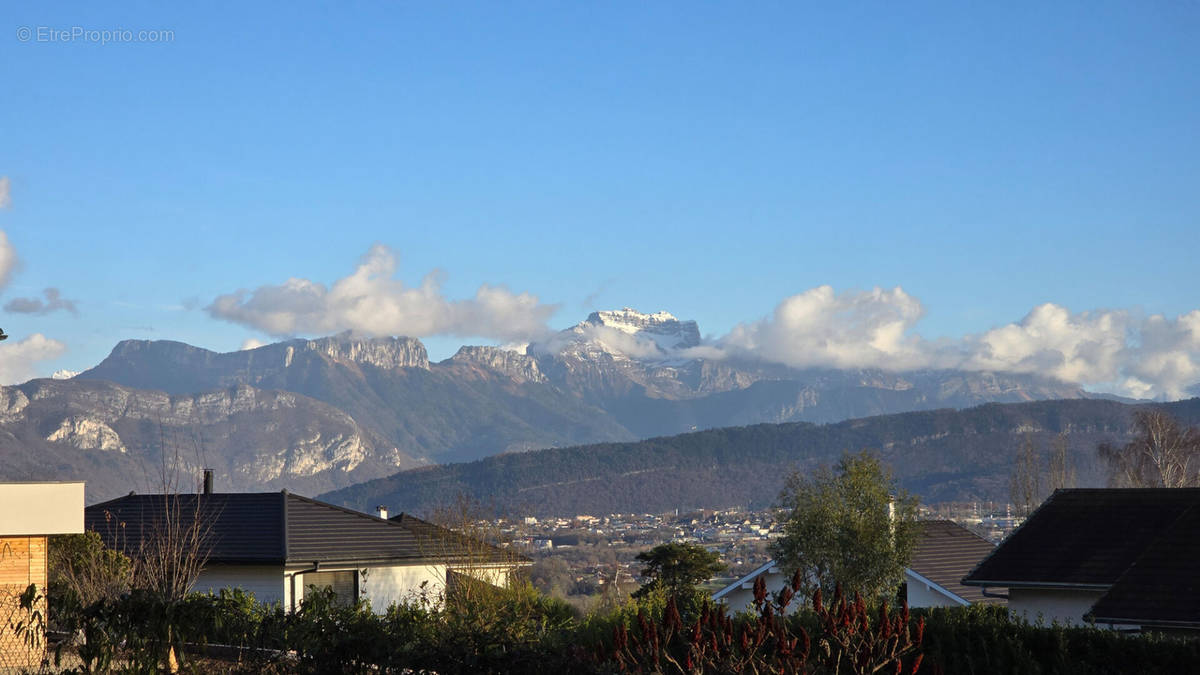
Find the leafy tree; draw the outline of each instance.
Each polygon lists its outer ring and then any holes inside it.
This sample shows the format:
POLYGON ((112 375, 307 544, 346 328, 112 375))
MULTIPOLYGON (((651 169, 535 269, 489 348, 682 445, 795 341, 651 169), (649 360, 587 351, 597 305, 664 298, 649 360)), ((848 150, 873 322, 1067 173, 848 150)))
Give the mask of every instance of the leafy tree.
POLYGON ((811 477, 794 472, 786 480, 777 512, 784 535, 770 547, 775 559, 787 569, 804 571, 806 595, 818 586, 830 594, 839 583, 850 592, 860 592, 869 597, 877 597, 889 592, 900 583, 919 533, 916 498, 898 488, 890 471, 874 456, 864 451, 858 454, 845 454, 835 467, 821 467, 811 477))
POLYGON ((1111 484, 1116 487, 1187 487, 1200 486, 1200 431, 1193 427, 1183 428, 1177 420, 1160 410, 1144 409, 1134 413, 1134 439, 1120 448, 1107 443, 1101 444, 1097 453, 1109 464, 1111 484))
POLYGON ((632 595, 636 597, 643 597, 656 590, 662 589, 672 595, 693 589, 696 585, 705 581, 726 569, 726 565, 720 562, 719 555, 695 544, 671 542, 659 545, 650 550, 638 554, 635 559, 645 564, 641 572, 642 576, 651 579, 632 595))
POLYGON ((566 597, 574 587, 575 582, 573 573, 567 561, 557 556, 550 556, 535 561, 529 571, 529 580, 536 589, 545 594, 560 597, 566 597))
POLYGON ((49 538, 49 584, 52 597, 59 598, 73 593, 75 602, 87 606, 101 599, 114 599, 127 592, 131 587, 133 579, 133 562, 120 552, 107 548, 98 533, 90 531, 85 533, 56 535, 49 538))

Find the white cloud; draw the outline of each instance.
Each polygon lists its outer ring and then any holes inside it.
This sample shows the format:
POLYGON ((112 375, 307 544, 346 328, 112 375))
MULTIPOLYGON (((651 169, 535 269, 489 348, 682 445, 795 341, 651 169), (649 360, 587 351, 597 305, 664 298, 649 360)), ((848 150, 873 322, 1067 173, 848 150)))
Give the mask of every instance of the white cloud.
POLYGON ((1137 345, 1130 350, 1129 366, 1124 369, 1128 388, 1147 387, 1150 395, 1178 398, 1187 396, 1191 387, 1200 381, 1200 310, 1194 310, 1174 319, 1169 319, 1160 315, 1151 316, 1141 322, 1137 345))
POLYGON ((1118 310, 1073 313, 1059 305, 1045 304, 1035 308, 1020 322, 996 328, 968 341, 973 349, 963 368, 1042 373, 1095 388, 1140 398, 1180 398, 1186 396, 1189 386, 1200 381, 1200 309, 1172 319, 1159 315, 1144 317, 1135 312, 1118 310))
POLYGON ((255 349, 264 346, 269 343, 253 338, 249 338, 244 341, 239 349, 243 351, 255 349))
POLYGON ((56 358, 66 352, 66 346, 62 343, 39 334, 33 334, 17 342, 0 342, 0 384, 14 384, 26 381, 36 376, 35 363, 56 358))
POLYGON ((1076 312, 1050 302, 1036 307, 1019 321, 955 340, 928 341, 913 330, 924 312, 921 303, 900 288, 838 293, 826 285, 786 298, 768 318, 738 325, 727 335, 705 346, 728 355, 754 357, 795 367, 876 368, 899 371, 927 368, 951 368, 1046 375, 1097 390, 1141 398, 1181 398, 1200 380, 1200 309, 1172 319, 1159 315, 1144 317, 1125 309, 1076 312))
POLYGON ((10 179, 6 176, 0 176, 0 208, 6 208, 11 206, 11 186, 10 179))
POLYGON ((385 246, 375 245, 363 257, 353 272, 329 286, 303 278, 292 278, 279 285, 262 286, 252 291, 243 290, 218 297, 205 309, 211 316, 247 326, 275 336, 337 332, 351 330, 374 335, 404 335, 417 337, 443 335, 482 337, 508 341, 525 339, 547 333, 546 322, 557 309, 557 305, 546 305, 528 293, 516 294, 500 286, 482 285, 472 299, 450 300, 442 294, 438 272, 427 274, 419 286, 409 287, 394 278, 397 266, 395 254, 385 246))
POLYGON ((966 339, 969 355, 962 366, 970 369, 1038 373, 1050 375, 1066 381, 1085 383, 1113 382, 1119 379, 1128 359, 1129 331, 1138 329, 1129 314, 1122 311, 1105 311, 1074 313, 1059 305, 1047 303, 1035 308, 1019 322, 1005 325, 966 339))
POLYGON ((785 299, 776 308, 771 316, 752 323, 739 324, 718 343, 725 349, 796 367, 820 367, 853 368, 874 367, 901 370, 930 366, 926 342, 908 333, 924 312, 922 304, 899 287, 889 290, 878 288, 869 291, 836 293, 830 286, 820 286, 785 299))

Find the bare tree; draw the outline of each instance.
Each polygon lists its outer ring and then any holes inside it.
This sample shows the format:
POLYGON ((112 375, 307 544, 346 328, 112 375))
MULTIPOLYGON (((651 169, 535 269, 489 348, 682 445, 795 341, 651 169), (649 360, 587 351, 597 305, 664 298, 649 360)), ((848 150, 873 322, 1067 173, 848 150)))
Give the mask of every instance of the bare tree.
POLYGON ((1026 434, 1021 446, 1016 455, 1010 479, 1010 498, 1020 516, 1027 517, 1040 502, 1041 491, 1040 480, 1040 464, 1034 442, 1031 434, 1026 434))
POLYGON ((506 587, 516 580, 513 576, 522 562, 528 562, 507 545, 494 517, 494 509, 488 508, 465 495, 460 494, 448 505, 433 511, 427 521, 403 514, 400 522, 416 535, 423 554, 435 562, 435 566, 445 565, 447 599, 470 600, 481 594, 490 594, 493 587, 506 587))
POLYGON ((1098 447, 1098 455, 1108 463, 1110 472, 1109 483, 1115 487, 1187 487, 1200 486, 1200 432, 1195 427, 1183 428, 1177 420, 1160 410, 1144 409, 1134 413, 1134 439, 1120 448, 1106 442, 1098 447))
POLYGON ((207 495, 168 494, 155 497, 161 499, 161 510, 155 505, 155 517, 143 532, 136 552, 132 557, 134 564, 134 586, 154 591, 169 601, 180 601, 187 595, 208 560, 212 523, 215 518, 211 505, 205 503, 207 495))
POLYGON ((1074 463, 1069 453, 1068 441, 1065 433, 1060 433, 1052 443, 1046 475, 1047 483, 1046 488, 1048 493, 1059 489, 1072 488, 1076 486, 1076 473, 1074 463))

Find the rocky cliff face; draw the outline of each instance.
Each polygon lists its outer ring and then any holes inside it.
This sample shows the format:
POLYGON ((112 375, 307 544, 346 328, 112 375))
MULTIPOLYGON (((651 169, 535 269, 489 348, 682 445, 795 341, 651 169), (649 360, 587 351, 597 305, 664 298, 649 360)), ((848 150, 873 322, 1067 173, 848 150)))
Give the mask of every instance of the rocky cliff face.
POLYGON ((380 369, 430 368, 425 346, 419 340, 403 337, 368 338, 345 334, 312 340, 291 340, 242 351, 219 353, 172 341, 125 340, 119 343, 108 357, 97 366, 77 375, 72 379, 113 381, 137 388, 156 389, 172 393, 186 393, 241 384, 257 385, 267 383, 289 370, 308 365, 315 356, 332 362, 353 366, 365 365, 380 369))
POLYGON ((263 391, 244 385, 197 394, 169 395, 162 392, 131 389, 105 382, 36 380, 16 387, 0 387, 0 402, 8 402, 0 431, 0 452, 6 460, 0 467, 0 479, 86 479, 89 500, 94 501, 134 490, 142 491, 160 489, 162 470, 187 478, 185 491, 202 468, 213 468, 222 490, 256 490, 287 487, 310 493, 375 477, 421 464, 357 424, 346 412, 291 392, 263 391))
MULTIPOLYGON (((336 336, 312 340, 294 340, 283 344, 295 351, 313 351, 321 353, 336 361, 368 365, 383 369, 414 368, 429 369, 428 355, 423 344, 417 339, 405 337, 392 337, 372 338, 356 336, 350 332, 336 336)), ((252 351, 268 350, 279 345, 268 345, 252 351)))
POLYGON ((510 378, 516 383, 525 383, 529 382, 544 383, 548 381, 546 377, 541 371, 537 360, 527 355, 510 350, 487 346, 464 346, 451 358, 451 362, 476 364, 510 378))

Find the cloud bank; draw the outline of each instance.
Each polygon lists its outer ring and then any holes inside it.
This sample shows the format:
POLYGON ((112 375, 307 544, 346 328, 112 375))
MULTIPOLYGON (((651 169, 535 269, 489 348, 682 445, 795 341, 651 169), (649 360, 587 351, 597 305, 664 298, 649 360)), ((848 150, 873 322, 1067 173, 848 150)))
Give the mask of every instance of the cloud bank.
POLYGON ((394 277, 398 264, 395 253, 384 245, 374 245, 362 258, 352 273, 329 286, 303 278, 292 278, 279 285, 269 285, 219 296, 204 309, 213 317, 243 325, 279 337, 353 330, 373 335, 405 335, 418 337, 444 335, 515 341, 545 334, 547 321, 559 307, 541 303, 536 296, 525 293, 514 293, 501 286, 482 285, 472 298, 457 300, 446 299, 441 289, 440 274, 436 272, 426 275, 419 286, 409 287, 394 277))
POLYGON ((933 368, 949 368, 1046 375, 1095 389, 1141 398, 1180 398, 1188 395, 1189 387, 1200 381, 1200 309, 1172 318, 1119 309, 1075 312, 1052 302, 1037 306, 1019 321, 953 340, 928 341, 914 331, 925 310, 920 302, 901 288, 836 293, 830 286, 821 286, 784 299, 768 318, 735 326, 728 334, 711 342, 719 354, 763 359, 795 367, 876 368, 899 371, 933 368))
POLYGON ((66 311, 72 314, 78 314, 76 302, 61 297, 60 291, 56 288, 47 288, 43 290, 44 300, 36 298, 15 298, 6 303, 3 307, 6 312, 40 315, 44 315, 59 311, 66 311))
POLYGON ((6 176, 0 176, 0 208, 6 208, 11 206, 11 188, 10 179, 6 176))

